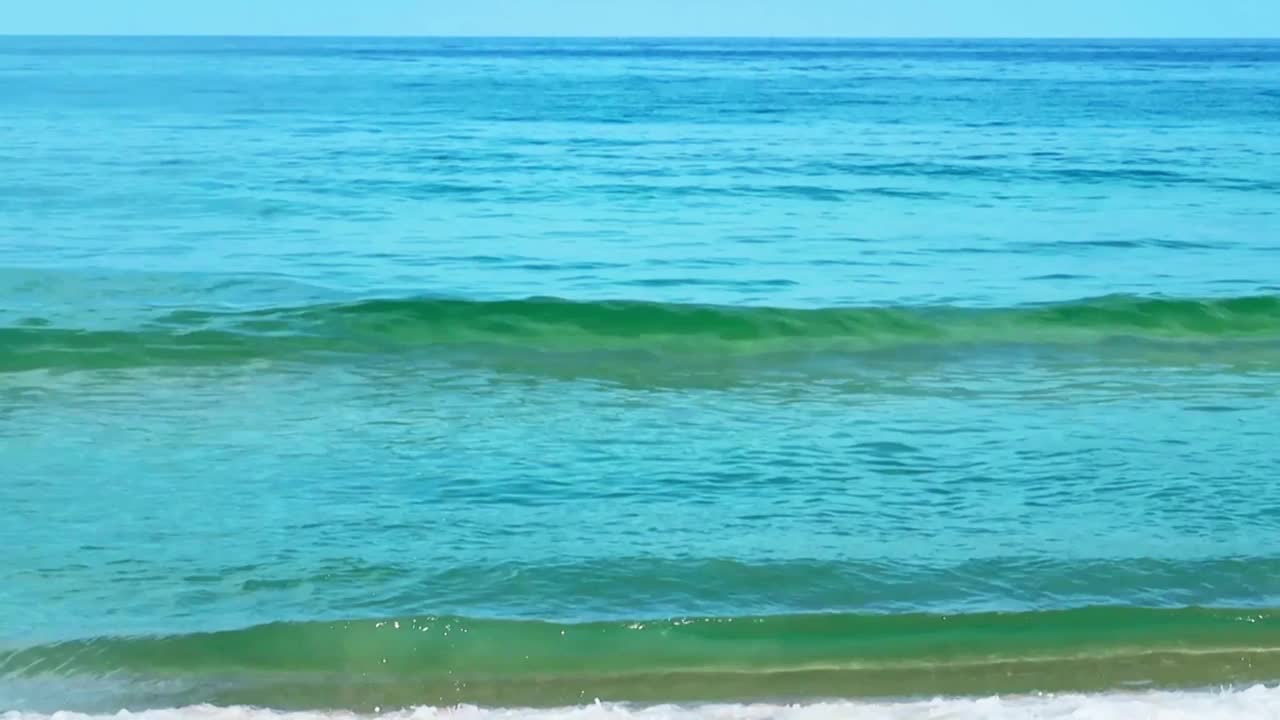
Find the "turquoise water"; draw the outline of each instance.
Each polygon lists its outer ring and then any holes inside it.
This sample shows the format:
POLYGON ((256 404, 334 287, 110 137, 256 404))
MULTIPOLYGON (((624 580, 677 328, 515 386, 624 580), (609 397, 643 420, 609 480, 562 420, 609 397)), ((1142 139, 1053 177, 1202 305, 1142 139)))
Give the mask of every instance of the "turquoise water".
POLYGON ((1280 327, 1280 42, 124 39, 0 38, 0 658, 0 718, 149 709, 146 718, 402 708, 414 719, 462 702, 538 719, 546 706, 587 717, 919 717, 1132 716, 1135 712, 1274 717, 1280 671, 1280 327))

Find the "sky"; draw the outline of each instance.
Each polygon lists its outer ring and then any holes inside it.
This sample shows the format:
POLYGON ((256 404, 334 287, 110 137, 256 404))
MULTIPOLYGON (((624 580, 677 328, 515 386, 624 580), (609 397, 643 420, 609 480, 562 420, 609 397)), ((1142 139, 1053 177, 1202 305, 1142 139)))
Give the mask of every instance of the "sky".
POLYGON ((424 35, 629 36, 1072 37, 1280 37, 1280 0, 0 0, 0 34, 424 35))

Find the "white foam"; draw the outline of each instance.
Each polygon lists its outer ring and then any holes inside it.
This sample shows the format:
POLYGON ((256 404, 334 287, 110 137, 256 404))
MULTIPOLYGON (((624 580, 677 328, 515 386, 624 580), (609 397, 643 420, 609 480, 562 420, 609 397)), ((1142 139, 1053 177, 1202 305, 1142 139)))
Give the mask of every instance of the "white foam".
POLYGON ((873 702, 846 701, 788 705, 768 704, 731 704, 637 707, 606 703, 554 709, 493 709, 465 706, 446 708, 425 707, 384 713, 362 714, 344 711, 326 712, 285 712, 245 707, 220 707, 205 705, 137 712, 122 711, 113 715, 87 715, 69 712, 42 714, 9 711, 0 714, 0 720, 95 720, 105 718, 116 720, 352 720, 376 717, 382 720, 970 720, 1049 719, 1072 720, 1280 720, 1280 687, 1258 687, 1217 692, 1161 692, 993 697, 981 699, 946 698, 925 701, 873 702))

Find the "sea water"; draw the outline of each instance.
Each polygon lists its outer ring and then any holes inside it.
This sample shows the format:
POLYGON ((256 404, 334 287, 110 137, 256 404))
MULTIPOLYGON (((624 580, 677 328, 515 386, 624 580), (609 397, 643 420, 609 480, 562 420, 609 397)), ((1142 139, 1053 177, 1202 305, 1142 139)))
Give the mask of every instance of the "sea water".
POLYGON ((389 713, 398 718, 725 718, 1278 717, 1280 709, 1280 429, 1280 43, 1265 41, 1017 41, 28 38, 0 38, 0 713, 7 720, 129 711, 142 720, 308 718, 389 713))

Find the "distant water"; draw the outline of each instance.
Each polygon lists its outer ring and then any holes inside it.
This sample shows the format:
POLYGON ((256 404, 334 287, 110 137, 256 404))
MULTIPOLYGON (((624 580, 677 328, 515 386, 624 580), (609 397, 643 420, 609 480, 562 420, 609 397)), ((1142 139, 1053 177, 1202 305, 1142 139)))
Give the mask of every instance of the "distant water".
POLYGON ((639 720, 1078 717, 1272 718, 1280 708, 1280 271, 1280 42, 130 39, 0 38, 0 719, 37 720, 55 712, 145 711, 141 720, 310 720, 339 709, 409 718, 639 720))

